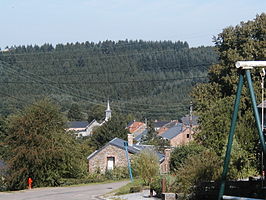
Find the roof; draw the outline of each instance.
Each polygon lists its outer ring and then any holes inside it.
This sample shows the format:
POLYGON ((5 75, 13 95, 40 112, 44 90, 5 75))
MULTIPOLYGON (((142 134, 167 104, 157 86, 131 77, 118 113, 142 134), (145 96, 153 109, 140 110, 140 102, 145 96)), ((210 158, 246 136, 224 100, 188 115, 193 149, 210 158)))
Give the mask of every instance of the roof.
MULTIPOLYGON (((190 125, 190 116, 184 116, 186 117, 182 117, 181 120, 184 125, 190 125)), ((192 116, 192 125, 198 125, 198 121, 199 117, 197 116, 192 116)))
POLYGON ((170 128, 165 132, 160 136, 166 139, 171 139, 173 138, 182 132, 182 123, 178 123, 177 125, 171 128, 170 128))
POLYGON ((130 133, 133 133, 142 127, 145 128, 146 128, 146 124, 142 122, 138 122, 134 121, 134 122, 129 125, 131 126, 128 126, 128 129, 130 133))
POLYGON ((89 122, 87 121, 72 121, 68 122, 68 127, 71 128, 86 128, 89 124, 89 122))
MULTIPOLYGON (((90 159, 94 157, 99 152, 103 149, 109 145, 112 145, 124 150, 125 149, 124 144, 124 143, 128 141, 126 141, 117 137, 112 140, 108 142, 108 143, 98 150, 97 150, 88 156, 87 159, 90 159)), ((137 145, 132 145, 134 146, 128 146, 128 151, 129 153, 133 153, 133 154, 137 153, 140 149, 135 146, 137 145)))
POLYGON ((155 123, 154 121, 154 126, 155 128, 164 126, 165 125, 169 123, 171 121, 156 121, 155 123))
POLYGON ((145 135, 149 132, 148 131, 146 128, 142 133, 138 134, 134 139, 136 141, 140 141, 144 135, 145 135))
MULTIPOLYGON (((98 150, 97 150, 91 154, 87 157, 88 160, 92 158, 96 155, 103 149, 109 145, 112 145, 124 150, 125 150, 124 143, 128 141, 126 141, 117 137, 115 138, 107 143, 107 144, 98 150)), ((128 152, 133 154, 137 153, 146 148, 151 147, 150 145, 135 145, 135 144, 132 146, 128 146, 128 152)), ((161 163, 164 159, 164 155, 157 152, 159 159, 161 163)))

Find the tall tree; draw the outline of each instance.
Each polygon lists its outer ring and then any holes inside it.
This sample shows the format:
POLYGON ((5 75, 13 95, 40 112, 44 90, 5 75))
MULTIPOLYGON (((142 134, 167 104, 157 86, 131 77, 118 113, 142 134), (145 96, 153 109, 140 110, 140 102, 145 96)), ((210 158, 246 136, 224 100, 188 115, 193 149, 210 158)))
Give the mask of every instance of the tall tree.
POLYGON ((98 149, 103 146, 108 142, 114 138, 117 137, 121 139, 125 139, 126 141, 128 132, 126 129, 126 125, 128 124, 128 121, 125 121, 125 116, 122 115, 117 113, 114 113, 112 116, 111 120, 107 121, 105 124, 100 127, 97 128, 91 138, 91 144, 97 148, 95 149, 98 149))
MULTIPOLYGON (((254 20, 246 22, 241 22, 239 26, 225 28, 215 39, 215 43, 219 56, 220 64, 214 65, 211 67, 208 73, 209 83, 197 85, 192 92, 197 112, 200 117, 199 133, 196 135, 196 139, 205 146, 214 150, 220 156, 224 154, 224 150, 226 143, 226 139, 229 131, 231 115, 235 96, 238 78, 237 70, 235 66, 235 62, 241 60, 266 60, 266 53, 265 49, 266 45, 265 41, 266 29, 266 14, 264 13, 260 15, 257 15, 254 20)), ((238 124, 236 131, 235 138, 239 148, 246 152, 250 152, 246 156, 252 160, 253 156, 257 149, 258 143, 258 139, 255 124, 251 107, 251 103, 248 90, 244 85, 241 101, 238 124)), ((255 91, 258 96, 261 96, 259 70, 252 70, 255 91)))
POLYGON ((11 152, 7 160, 8 166, 7 181, 9 189, 14 190, 26 188, 28 178, 31 177, 33 180, 33 186, 54 186, 59 185, 62 178, 74 178, 82 176, 86 170, 85 158, 83 157, 80 149, 76 142, 74 137, 65 132, 65 119, 56 106, 47 100, 41 100, 17 114, 12 116, 8 120, 8 136, 6 140, 11 152))

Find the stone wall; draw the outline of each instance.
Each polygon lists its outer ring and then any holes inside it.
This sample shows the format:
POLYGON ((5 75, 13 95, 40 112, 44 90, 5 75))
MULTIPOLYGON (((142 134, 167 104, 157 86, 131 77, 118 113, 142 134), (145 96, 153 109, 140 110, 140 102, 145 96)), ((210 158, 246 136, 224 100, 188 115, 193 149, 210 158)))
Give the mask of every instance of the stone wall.
POLYGON ((176 146, 174 147, 182 145, 189 143, 188 142, 193 140, 193 135, 194 133, 193 128, 191 133, 189 128, 187 128, 185 129, 179 134, 175 137, 170 140, 170 145, 172 146, 176 146))
MULTIPOLYGON (((114 167, 127 167, 127 162, 125 150, 109 144, 103 149, 90 159, 88 161, 88 167, 89 173, 94 173, 98 170, 100 170, 101 173, 105 173, 105 172, 107 168, 107 158, 109 157, 113 157, 115 158, 115 162, 114 167)), ((129 152, 129 157, 133 156, 130 153, 129 152)))

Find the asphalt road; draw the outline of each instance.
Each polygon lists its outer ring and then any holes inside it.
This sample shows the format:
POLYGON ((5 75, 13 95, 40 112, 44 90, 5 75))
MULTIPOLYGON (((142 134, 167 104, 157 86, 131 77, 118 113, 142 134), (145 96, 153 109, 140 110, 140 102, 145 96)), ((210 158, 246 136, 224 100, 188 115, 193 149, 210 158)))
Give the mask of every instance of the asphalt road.
POLYGON ((123 181, 125 182, 121 182, 102 184, 95 184, 83 186, 73 187, 39 188, 14 192, 8 193, 10 192, 0 192, 0 200, 97 200, 101 199, 99 196, 107 193, 124 185, 129 182, 123 181))

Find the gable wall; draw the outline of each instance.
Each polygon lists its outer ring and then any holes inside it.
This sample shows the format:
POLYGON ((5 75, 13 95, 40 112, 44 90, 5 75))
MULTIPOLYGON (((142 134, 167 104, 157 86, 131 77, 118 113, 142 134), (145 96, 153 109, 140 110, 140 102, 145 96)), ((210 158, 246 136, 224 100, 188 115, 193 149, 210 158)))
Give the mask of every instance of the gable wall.
POLYGON ((170 145, 172 146, 176 146, 183 145, 187 143, 192 140, 193 140, 193 136, 192 138, 193 132, 192 133, 190 136, 190 138, 187 138, 187 134, 191 133, 190 132, 189 128, 187 128, 175 137, 170 140, 170 145))
MULTIPOLYGON (((88 167, 89 173, 93 173, 97 172, 98 169, 100 169, 101 173, 105 173, 107 166, 107 157, 114 157, 115 159, 115 167, 127 167, 127 162, 125 150, 123 150, 119 148, 112 145, 109 145, 107 146, 95 155, 95 156, 88 160, 88 167)), ((129 153, 129 157, 131 157, 133 155, 129 153)))

